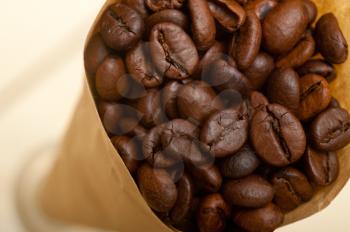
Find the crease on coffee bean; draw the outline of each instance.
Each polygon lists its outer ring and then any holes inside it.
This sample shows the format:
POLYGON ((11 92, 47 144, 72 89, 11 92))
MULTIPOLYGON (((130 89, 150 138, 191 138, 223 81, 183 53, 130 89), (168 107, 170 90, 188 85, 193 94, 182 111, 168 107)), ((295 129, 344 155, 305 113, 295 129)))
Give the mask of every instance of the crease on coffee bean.
POLYGON ((300 195, 298 194, 297 193, 294 189, 291 183, 285 178, 281 177, 277 177, 277 179, 281 181, 286 187, 289 192, 296 198, 298 202, 304 202, 300 195))
POLYGON ((335 128, 331 131, 329 132, 327 137, 324 139, 323 143, 328 143, 333 140, 345 133, 350 129, 350 122, 348 122, 344 123, 343 121, 339 120, 338 121, 340 125, 341 126, 339 126, 335 128))
POLYGON ((110 10, 110 13, 111 17, 115 19, 119 27, 130 33, 135 34, 135 32, 133 32, 127 24, 128 23, 125 23, 121 17, 116 14, 113 10, 110 10))
POLYGON ((301 101, 308 97, 311 94, 321 88, 322 88, 322 83, 323 82, 319 81, 313 84, 306 90, 302 93, 300 99, 301 97, 301 101))

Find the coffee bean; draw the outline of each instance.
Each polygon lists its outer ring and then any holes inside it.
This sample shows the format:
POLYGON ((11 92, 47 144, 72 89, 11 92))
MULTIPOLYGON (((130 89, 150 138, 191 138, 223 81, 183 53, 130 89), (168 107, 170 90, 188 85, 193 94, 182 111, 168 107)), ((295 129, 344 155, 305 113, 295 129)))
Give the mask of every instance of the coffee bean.
POLYGON ((192 22, 191 29, 192 27, 192 33, 194 41, 197 47, 200 51, 206 50, 212 46, 215 43, 216 29, 214 18, 212 16, 208 4, 207 0, 188 0, 188 7, 192 22))
POLYGON ((284 216, 280 209, 274 204, 270 203, 262 208, 256 209, 243 209, 237 210, 233 212, 233 221, 240 227, 250 232, 268 232, 273 231, 283 224, 284 216))
POLYGON ((293 48, 297 43, 300 39, 304 33, 309 21, 308 14, 306 9, 302 0, 286 0, 281 2, 274 8, 268 13, 263 22, 262 29, 263 27, 263 39, 264 47, 270 52, 274 54, 281 54, 287 52, 293 48))
POLYGON ((317 7, 313 1, 309 0, 303 0, 303 2, 308 14, 309 22, 310 26, 316 19, 317 15, 318 12, 317 7))
POLYGON ((269 105, 269 101, 268 100, 262 93, 256 91, 252 91, 254 92, 251 92, 250 98, 249 98, 251 106, 252 106, 255 112, 254 113, 261 110, 265 111, 267 106, 269 105))
POLYGON ((328 107, 329 108, 341 108, 341 104, 340 103, 336 98, 332 97, 332 99, 328 107))
POLYGON ((315 34, 316 41, 317 47, 324 58, 331 63, 338 64, 344 63, 348 56, 348 45, 346 40, 339 26, 338 22, 336 18, 331 12, 322 16, 318 21, 316 25, 315 34))
POLYGON ((305 175, 296 169, 292 168, 287 168, 275 173, 271 181, 275 192, 274 202, 283 210, 286 211, 290 211, 296 208, 303 203, 308 201, 312 198, 313 194, 313 189, 305 175))
POLYGON ((194 165, 190 166, 190 171, 193 177, 195 182, 199 187, 202 191, 212 193, 218 192, 222 184, 223 180, 219 170, 216 165, 212 165, 208 167, 207 165, 203 166, 192 166, 194 165))
POLYGON ((166 171, 161 169, 155 169, 147 164, 143 164, 138 170, 138 185, 141 193, 148 204, 152 209, 158 212, 168 212, 172 209, 176 202, 178 194, 176 186, 166 171))
POLYGON ((182 85, 182 84, 176 81, 172 81, 167 84, 162 91, 162 96, 161 94, 162 100, 161 98, 162 103, 162 107, 163 106, 167 116, 171 119, 174 119, 179 117, 179 115, 177 107, 177 100, 178 92, 182 85))
POLYGON ((217 41, 209 48, 201 59, 197 70, 198 74, 196 75, 202 74, 202 80, 205 81, 206 79, 206 72, 200 73, 204 70, 206 70, 210 68, 210 64, 216 60, 217 60, 224 56, 225 47, 223 43, 217 41))
POLYGON ((264 179, 260 177, 255 175, 250 175, 252 176, 245 177, 241 179, 234 180, 230 180, 225 183, 223 187, 223 195, 226 201, 230 204, 238 206, 253 208, 257 208, 262 207, 271 202, 274 196, 274 192, 272 186, 264 179))
POLYGON ((227 32, 231 32, 231 33, 239 29, 243 24, 245 20, 246 16, 246 14, 242 6, 237 3, 236 1, 222 0, 218 0, 214 1, 210 1, 208 2, 210 11, 213 16, 216 20, 227 32))
POLYGON ((297 113, 298 111, 300 99, 300 91, 299 77, 297 73, 293 69, 289 68, 285 68, 283 69, 277 69, 274 71, 269 79, 267 87, 267 95, 270 102, 279 104, 284 106, 290 110, 294 113, 297 113))
POLYGON ((96 73, 97 69, 99 66, 104 60, 108 55, 110 52, 109 50, 104 43, 100 34, 94 34, 96 35, 92 36, 87 45, 85 49, 84 55, 84 59, 85 69, 88 74, 92 76, 96 73))
POLYGON ((312 123, 310 127, 310 138, 315 148, 326 151, 335 151, 340 149, 344 147, 350 143, 350 116, 348 112, 344 109, 340 108, 332 108, 323 112, 316 117, 312 123))
POLYGON ((300 101, 299 116, 302 121, 306 121, 310 119, 327 108, 331 100, 331 96, 329 87, 327 81, 321 76, 314 74, 309 74, 304 76, 300 80, 300 89, 301 87, 300 96, 300 101))
POLYGON ((144 23, 141 15, 137 11, 130 7, 122 3, 118 3, 111 6, 102 16, 100 28, 101 34, 106 44, 110 47, 118 51, 124 51, 129 49, 138 43, 144 31, 144 23))
POLYGON ((225 109, 227 110, 220 111, 210 116, 203 126, 200 137, 202 141, 210 147, 210 151, 217 157, 225 157, 233 154, 239 150, 245 143, 247 139, 248 135, 248 120, 247 116, 238 111, 234 109, 225 109))
POLYGON ((249 1, 245 8, 246 11, 253 11, 257 16, 260 20, 263 20, 270 11, 278 4, 278 0, 251 0, 253 1, 249 1))
POLYGON ((194 44, 190 37, 180 27, 175 24, 164 22, 166 23, 161 23, 154 26, 151 32, 150 38, 150 42, 152 59, 159 72, 169 78, 174 79, 185 79, 189 77, 195 70, 199 61, 199 57, 194 44))
POLYGON ((297 71, 301 77, 307 74, 316 74, 324 77, 328 82, 332 82, 336 77, 336 71, 334 67, 330 64, 323 60, 315 59, 317 60, 310 60, 308 61, 303 65, 299 68, 298 67, 297 71))
POLYGON ((252 122, 250 134, 253 145, 257 153, 263 160, 272 165, 281 167, 295 162, 300 159, 304 152, 306 147, 306 138, 305 133, 301 124, 297 118, 292 113, 282 106, 275 104, 267 105, 267 111, 260 111, 255 114, 252 122))
POLYGON ((197 215, 197 224, 200 232, 223 232, 226 226, 226 221, 230 213, 230 209, 220 194, 211 194, 203 198, 200 204, 197 215))
POLYGON ((123 0, 123 4, 124 3, 135 10, 141 15, 143 19, 147 18, 149 14, 149 12, 147 8, 144 0, 123 0))
POLYGON ((182 7, 184 1, 182 0, 145 0, 147 6, 153 11, 160 11, 166 9, 178 9, 182 7))
POLYGON ((332 184, 337 178, 339 174, 339 163, 338 158, 335 152, 322 152, 315 150, 308 146, 305 156, 305 169, 309 178, 314 183, 321 186, 326 186, 332 184))
POLYGON ((217 96, 222 102, 225 109, 230 108, 239 108, 243 103, 244 102, 243 97, 237 90, 232 89, 228 89, 220 92, 219 93, 217 96))
POLYGON ((228 157, 221 161, 220 169, 223 176, 229 178, 235 178, 235 179, 244 177, 249 175, 253 173, 256 169, 259 166, 260 162, 254 151, 252 150, 250 146, 246 145, 236 153, 232 156, 228 157))

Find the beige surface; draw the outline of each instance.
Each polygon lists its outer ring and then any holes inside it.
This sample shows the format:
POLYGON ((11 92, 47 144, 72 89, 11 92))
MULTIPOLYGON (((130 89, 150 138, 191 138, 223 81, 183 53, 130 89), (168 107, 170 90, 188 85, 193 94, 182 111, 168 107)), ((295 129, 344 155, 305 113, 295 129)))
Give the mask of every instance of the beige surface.
MULTIPOLYGON (((1 151, 0 164, 0 231, 21 231, 11 201, 13 181, 21 165, 26 158, 27 152, 51 137, 54 138, 62 132, 80 90, 81 54, 83 39, 89 24, 101 5, 101 1, 42 1, 38 0, 16 4, 11 1, 2 1, 1 16, 1 25, 4 31, 9 32, 0 34, 0 50, 3 56, 0 60, 3 75, 0 81, 0 127, 3 133, 0 142, 1 151), (79 17, 74 15, 75 10, 79 10, 79 17), (48 25, 52 26, 56 30, 48 30, 48 25)), ((340 195, 327 210, 311 218, 279 230, 286 231, 349 231, 350 225, 347 214, 350 209, 350 185, 340 195)))

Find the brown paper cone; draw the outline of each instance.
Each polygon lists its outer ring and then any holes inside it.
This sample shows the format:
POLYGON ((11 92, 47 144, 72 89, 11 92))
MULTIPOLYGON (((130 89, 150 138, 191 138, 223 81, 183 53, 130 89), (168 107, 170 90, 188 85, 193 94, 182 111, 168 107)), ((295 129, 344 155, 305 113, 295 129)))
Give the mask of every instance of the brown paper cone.
MULTIPOLYGON (((56 219, 71 223, 76 223, 123 232, 149 231, 154 232, 168 232, 172 231, 156 217, 143 199, 136 185, 110 141, 103 127, 98 115, 91 90, 86 84, 79 104, 77 108, 68 131, 61 146, 55 166, 46 180, 41 191, 40 198, 43 208, 48 215, 56 219)), ((338 153, 340 162, 340 175, 336 182, 330 186, 319 190, 312 200, 286 215, 284 225, 288 224, 307 217, 325 208, 336 196, 346 183, 350 175, 350 145, 338 153)), ((315 0, 318 6, 320 15, 332 11, 338 18, 346 38, 350 38, 350 0, 315 0)), ((338 78, 332 85, 333 94, 338 98, 344 107, 350 110, 350 99, 348 95, 350 88, 350 59, 346 63, 337 67, 338 78)), ((108 0, 101 12, 109 5, 115 2, 115 0, 108 0)), ((88 38, 94 33, 95 24, 88 38)), ((100 14, 96 21, 100 18, 100 14)))

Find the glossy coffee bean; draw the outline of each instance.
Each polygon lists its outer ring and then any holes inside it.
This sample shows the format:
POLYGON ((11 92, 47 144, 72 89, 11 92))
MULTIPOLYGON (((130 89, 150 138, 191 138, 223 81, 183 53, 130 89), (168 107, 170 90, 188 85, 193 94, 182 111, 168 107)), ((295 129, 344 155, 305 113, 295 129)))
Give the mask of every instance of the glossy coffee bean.
POLYGON ((124 3, 135 10, 141 15, 143 19, 147 18, 149 14, 149 12, 147 8, 144 0, 123 0, 123 4, 124 3))
POLYGON ((302 65, 307 61, 314 55, 315 49, 315 41, 311 33, 307 32, 304 38, 302 38, 294 48, 286 54, 280 57, 276 62, 276 67, 279 68, 296 68, 302 65))
POLYGON ((316 25, 315 34, 316 41, 317 47, 324 58, 331 63, 338 64, 344 63, 348 56, 348 45, 346 40, 339 26, 338 22, 336 18, 333 13, 329 13, 322 16, 318 21, 316 25))
MULTIPOLYGON (((207 73, 205 72, 202 73, 202 71, 210 68, 210 64, 216 60, 217 60, 223 57, 224 55, 225 49, 225 45, 222 43, 217 41, 209 48, 201 59, 197 70, 199 76, 199 74, 205 75, 207 73)), ((200 78, 205 81, 206 79, 206 77, 204 76, 200 78)))
POLYGON ((122 3, 118 3, 111 6, 102 16, 100 28, 101 34, 106 44, 110 47, 118 51, 124 51, 132 47, 137 44, 141 37, 144 31, 144 23, 141 15, 137 11, 130 7, 122 3))
POLYGON ((108 55, 110 52, 109 50, 104 43, 100 34, 95 34, 90 40, 87 45, 85 49, 84 55, 84 59, 85 69, 88 74, 94 76, 99 66, 104 60, 108 55))
POLYGON ((250 95, 249 101, 254 110, 254 113, 261 110, 265 111, 267 106, 269 105, 269 101, 268 100, 262 93, 256 91, 252 91, 250 95))
POLYGON ((191 26, 193 39, 197 47, 200 51, 206 50, 212 46, 215 42, 216 32, 216 28, 214 19, 211 14, 207 0, 188 0, 188 6, 189 12, 191 16, 192 25, 191 26))
POLYGON ((246 14, 242 6, 237 3, 236 1, 222 0, 217 0, 215 1, 210 1, 208 2, 211 13, 216 20, 227 32, 231 32, 231 33, 239 29, 243 24, 245 20, 246 16, 246 14))
POLYGON ((256 57, 252 64, 249 67, 243 71, 244 74, 249 80, 253 89, 257 90, 261 89, 264 85, 269 76, 274 69, 274 62, 273 58, 266 53, 262 52, 260 52, 256 57))
POLYGON ((174 24, 166 22, 165 23, 161 23, 154 26, 151 32, 150 38, 150 42, 152 59, 159 72, 169 78, 174 79, 185 79, 193 74, 198 64, 199 60, 198 54, 196 48, 191 39, 182 28, 174 24))
POLYGON ((322 186, 326 186, 332 184, 337 178, 339 174, 339 163, 338 158, 335 152, 322 152, 315 150, 310 147, 309 146, 304 157, 305 169, 307 174, 311 181, 317 185, 322 186))
POLYGON ((328 107, 329 108, 341 108, 341 104, 340 103, 336 98, 332 97, 332 99, 328 107))
POLYGON ((274 196, 274 192, 272 187, 270 183, 264 179, 259 176, 251 175, 252 176, 245 177, 241 179, 234 180, 230 180, 225 183, 223 187, 223 195, 226 201, 230 204, 238 206, 253 208, 257 208, 262 207, 271 202, 274 196))
POLYGON ((220 194, 211 194, 203 198, 199 206, 197 217, 197 224, 200 232, 223 232, 226 226, 226 221, 230 213, 230 208, 224 200, 220 194))
POLYGON ((323 77, 315 74, 310 74, 303 76, 300 80, 300 89, 301 87, 300 96, 300 101, 299 116, 302 121, 306 121, 310 119, 327 108, 331 100, 331 95, 328 83, 323 77))
POLYGON ((213 166, 190 166, 190 171, 193 177, 195 182, 199 187, 202 191, 212 193, 218 192, 222 184, 223 180, 219 170, 216 165, 211 165, 213 166))
POLYGON ((147 6, 153 11, 159 11, 167 9, 178 9, 182 7, 184 2, 183 0, 145 0, 147 6))
POLYGON ((308 61, 303 65, 297 69, 297 71, 301 77, 302 76, 309 74, 316 74, 324 77, 328 82, 332 82, 336 77, 336 71, 334 67, 330 64, 323 60, 318 59, 314 60, 310 60, 308 61))
POLYGON ((285 68, 283 69, 277 69, 274 71, 269 79, 267 87, 267 95, 270 102, 279 104, 284 106, 290 110, 294 113, 297 113, 299 107, 300 97, 300 91, 299 77, 297 73, 293 69, 289 68, 285 68))
POLYGON ((302 0, 286 0, 281 2, 274 8, 268 13, 263 22, 263 37, 264 47, 270 52, 274 54, 281 54, 287 52, 293 48, 298 42, 302 36, 306 29, 309 21, 308 14, 306 9, 302 0))
POLYGON ((263 20, 270 11, 278 4, 278 0, 251 0, 253 1, 249 1, 247 5, 245 7, 246 11, 252 11, 256 14, 259 19, 259 20, 263 20))
POLYGON ((273 231, 283 224, 284 216, 280 209, 274 204, 271 203, 259 209, 245 209, 237 210, 233 212, 233 220, 235 224, 244 229, 250 232, 269 232, 273 231))
POLYGON ((158 212, 168 212, 172 209, 176 202, 178 195, 176 186, 166 171, 162 169, 155 169, 147 164, 143 164, 138 170, 138 185, 141 193, 148 204, 152 209, 158 212))
POLYGON ((203 125, 200 137, 201 141, 208 145, 210 147, 210 151, 217 157, 225 157, 233 154, 239 150, 243 146, 247 140, 248 134, 248 119, 246 115, 239 111, 234 109, 227 109, 211 115, 208 119, 203 125))
POLYGON ((309 20, 309 24, 311 24, 316 20, 317 14, 318 12, 317 7, 313 1, 311 0, 303 0, 305 8, 306 8, 308 15, 309 20))
POLYGON ((143 84, 147 88, 157 87, 162 84, 163 80, 163 75, 158 72, 152 61, 151 57, 151 53, 149 43, 143 42, 139 42, 137 46, 127 52, 126 57, 126 63, 128 70, 133 78, 139 83, 143 84))
POLYGON ((138 144, 135 143, 135 141, 126 136, 116 136, 111 139, 111 141, 118 152, 125 164, 131 174, 135 173, 138 168, 140 164, 140 160, 142 160, 142 154, 140 154, 140 152, 138 148, 138 144))
POLYGON ((236 153, 233 155, 222 160, 220 164, 220 170, 223 176, 229 178, 234 178, 236 179, 244 177, 249 175, 253 173, 259 165, 260 164, 260 160, 259 159, 253 150, 252 150, 250 146, 246 145, 236 153))
POLYGON ((182 85, 182 84, 176 81, 172 81, 165 85, 165 86, 162 91, 162 96, 161 94, 162 100, 161 98, 162 104, 162 105, 168 118, 173 119, 178 118, 179 116, 178 110, 177 107, 177 100, 178 92, 182 85))
POLYGON ((222 103, 216 98, 216 94, 214 90, 206 83, 201 81, 193 81, 186 84, 181 87, 178 94, 177 101, 177 105, 181 116, 186 119, 190 119, 194 120, 198 122, 203 122, 209 115, 218 110, 222 109, 222 103))
POLYGON ((313 194, 313 189, 305 175, 301 172, 296 169, 292 168, 287 168, 275 173, 271 181, 271 182, 275 191, 274 201, 282 210, 286 211, 290 211, 296 208, 303 203, 308 201, 312 198, 313 194))
POLYGON ((266 111, 260 111, 255 114, 252 121, 250 135, 252 143, 257 153, 263 160, 272 165, 282 167, 295 162, 300 159, 304 152, 306 147, 306 136, 300 121, 288 110, 284 107, 276 104, 269 104, 266 111))
POLYGON ((310 137, 311 141, 315 148, 326 151, 335 151, 340 149, 344 147, 350 143, 350 116, 348 112, 344 109, 340 108, 332 108, 323 112, 316 117, 312 123, 310 127, 310 137))

